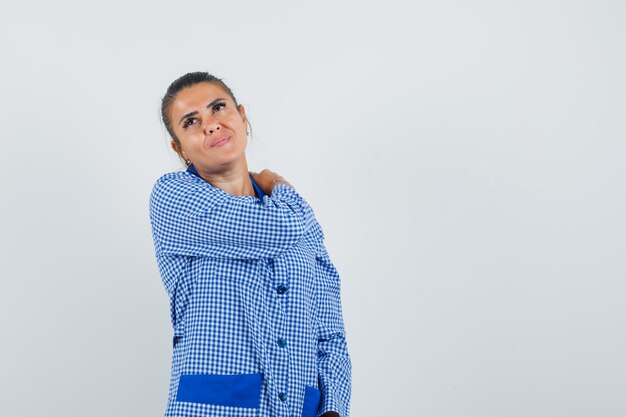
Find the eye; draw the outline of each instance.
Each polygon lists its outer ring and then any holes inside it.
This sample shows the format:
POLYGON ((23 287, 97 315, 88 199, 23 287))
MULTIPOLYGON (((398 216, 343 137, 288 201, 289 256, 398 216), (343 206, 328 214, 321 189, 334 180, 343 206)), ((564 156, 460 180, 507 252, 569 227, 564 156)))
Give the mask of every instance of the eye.
POLYGON ((191 123, 192 122, 196 120, 195 118, 187 118, 183 124, 182 127, 184 129, 186 129, 191 123))
POLYGON ((221 110, 220 105, 222 108, 226 106, 226 103, 224 102, 218 102, 220 103, 216 103, 213 107, 213 110, 216 111, 221 110))

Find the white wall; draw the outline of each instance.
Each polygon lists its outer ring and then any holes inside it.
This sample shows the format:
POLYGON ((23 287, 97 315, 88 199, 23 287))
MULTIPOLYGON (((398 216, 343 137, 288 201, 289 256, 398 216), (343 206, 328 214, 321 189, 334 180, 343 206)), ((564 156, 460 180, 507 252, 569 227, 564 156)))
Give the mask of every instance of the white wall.
POLYGON ((248 152, 251 170, 272 169, 287 178, 309 201, 325 231, 329 251, 341 275, 344 316, 353 365, 352 416, 502 417, 626 415, 626 283, 625 160, 626 118, 626 3, 619 1, 462 1, 415 2, 389 1, 127 2, 16 2, 0 6, 1 99, 0 206, 0 329, 0 402, 5 416, 158 416, 164 412, 170 373, 170 307, 155 263, 146 200, 156 177, 180 167, 159 120, 159 101, 171 81, 189 71, 206 70, 224 79, 247 109, 255 135, 248 152))

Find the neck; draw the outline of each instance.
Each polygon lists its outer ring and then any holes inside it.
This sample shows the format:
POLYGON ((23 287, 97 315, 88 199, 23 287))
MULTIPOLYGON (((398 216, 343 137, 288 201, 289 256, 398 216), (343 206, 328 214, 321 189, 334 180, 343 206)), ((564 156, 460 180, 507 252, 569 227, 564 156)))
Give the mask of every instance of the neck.
POLYGON ((199 175, 206 181, 213 186, 235 196, 255 196, 254 188, 250 179, 247 164, 244 162, 233 166, 232 166, 225 170, 217 171, 203 169, 203 167, 199 167, 194 165, 197 170, 199 175))

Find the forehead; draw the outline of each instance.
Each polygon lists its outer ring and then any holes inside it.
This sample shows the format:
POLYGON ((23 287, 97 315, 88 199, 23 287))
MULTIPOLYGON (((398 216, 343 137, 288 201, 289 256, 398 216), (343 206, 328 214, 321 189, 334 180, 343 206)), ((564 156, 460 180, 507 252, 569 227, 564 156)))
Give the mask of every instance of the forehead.
POLYGON ((189 87, 185 88, 178 93, 171 105, 170 110, 171 114, 174 119, 192 111, 199 111, 212 101, 219 98, 223 98, 230 101, 231 100, 228 94, 218 85, 211 83, 203 82, 189 87))

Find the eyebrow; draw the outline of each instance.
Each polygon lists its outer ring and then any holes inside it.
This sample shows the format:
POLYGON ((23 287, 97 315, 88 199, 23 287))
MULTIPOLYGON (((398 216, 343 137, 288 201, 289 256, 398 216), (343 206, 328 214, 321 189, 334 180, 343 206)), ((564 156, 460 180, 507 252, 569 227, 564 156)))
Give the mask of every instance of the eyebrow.
MULTIPOLYGON (((185 119, 191 116, 198 114, 198 111, 194 111, 187 114, 186 114, 180 119, 179 124, 185 119)), ((210 108, 211 107, 219 101, 224 100, 226 99, 222 98, 218 98, 209 103, 206 107, 206 108, 210 108)))

